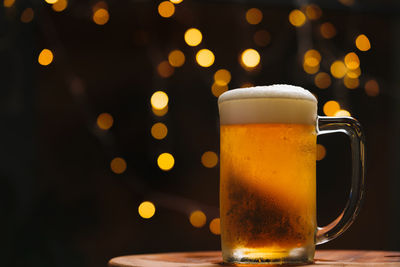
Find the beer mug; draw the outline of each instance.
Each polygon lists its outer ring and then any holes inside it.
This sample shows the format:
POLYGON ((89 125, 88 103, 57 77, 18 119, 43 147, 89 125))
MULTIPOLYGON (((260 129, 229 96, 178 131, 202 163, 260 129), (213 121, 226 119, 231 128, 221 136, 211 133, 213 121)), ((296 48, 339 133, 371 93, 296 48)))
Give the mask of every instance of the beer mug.
POLYGON ((273 85, 231 90, 221 95, 218 100, 220 119, 220 202, 221 240, 223 260, 228 263, 301 264, 313 262, 315 246, 330 241, 344 232, 352 223, 359 211, 364 192, 364 137, 360 124, 352 117, 331 117, 317 116, 317 100, 310 92, 300 87, 288 85, 273 85), (327 226, 318 227, 316 221, 316 144, 317 135, 327 134, 341 132, 350 136, 352 155, 352 180, 349 200, 340 216, 327 226))

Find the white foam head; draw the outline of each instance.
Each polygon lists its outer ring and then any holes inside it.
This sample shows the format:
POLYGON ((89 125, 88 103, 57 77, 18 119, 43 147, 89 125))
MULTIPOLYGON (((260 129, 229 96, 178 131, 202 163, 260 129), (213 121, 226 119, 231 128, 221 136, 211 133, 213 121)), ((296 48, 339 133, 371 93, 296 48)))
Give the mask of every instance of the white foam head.
POLYGON ((277 85, 261 86, 229 90, 221 95, 218 100, 220 119, 220 124, 241 124, 264 123, 284 123, 307 124, 314 124, 317 116, 317 99, 308 91, 301 87, 282 84, 277 85))

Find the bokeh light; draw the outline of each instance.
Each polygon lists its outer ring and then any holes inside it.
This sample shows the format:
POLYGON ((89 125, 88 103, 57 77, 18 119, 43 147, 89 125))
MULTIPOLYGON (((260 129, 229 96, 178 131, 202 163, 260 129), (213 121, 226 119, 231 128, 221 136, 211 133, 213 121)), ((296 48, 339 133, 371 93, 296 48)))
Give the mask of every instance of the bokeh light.
POLYGON ((216 84, 223 86, 229 84, 229 83, 231 80, 231 74, 228 70, 224 69, 219 69, 221 70, 216 71, 214 75, 214 80, 216 84))
POLYGON ((196 210, 191 213, 189 217, 190 222, 194 227, 199 228, 203 227, 205 225, 206 221, 206 215, 200 210, 196 210))
POLYGON ((15 2, 15 0, 4 0, 3 3, 4 7, 8 7, 8 8, 13 6, 15 2))
POLYGON ((214 82, 211 88, 211 90, 212 94, 216 97, 219 97, 220 95, 228 90, 228 86, 226 85, 219 85, 214 82))
POLYGON ((368 51, 371 47, 370 41, 369 40, 367 36, 363 34, 360 34, 356 39, 355 43, 357 48, 361 51, 368 51))
POLYGON ((258 24, 262 21, 263 15, 261 11, 257 8, 250 8, 246 13, 246 21, 250 24, 254 25, 258 24))
POLYGON ((168 106, 168 105, 163 108, 161 109, 156 109, 152 107, 152 110, 153 114, 159 117, 161 117, 167 114, 169 109, 168 106))
POLYGON ((359 79, 357 78, 350 78, 350 77, 346 75, 343 80, 343 82, 346 88, 350 89, 354 89, 358 88, 359 84, 359 79))
POLYGON ((164 171, 168 171, 172 169, 175 163, 175 160, 173 156, 169 153, 163 153, 159 155, 157 159, 157 163, 160 169, 164 171))
POLYGON ((34 17, 34 12, 32 8, 26 8, 22 13, 20 18, 23 23, 28 23, 32 21, 34 17))
POLYGON ((209 67, 214 63, 215 59, 213 52, 207 49, 202 49, 196 53, 196 60, 199 65, 203 67, 209 67))
POLYGON ((201 31, 195 28, 190 28, 185 32, 184 37, 185 42, 190 46, 196 46, 200 44, 202 40, 202 35, 201 31))
POLYGON ((358 78, 361 74, 361 70, 358 66, 358 68, 352 70, 348 70, 346 74, 346 76, 350 77, 351 78, 358 78))
POLYGON ((154 216, 155 212, 156 211, 155 206, 152 202, 148 201, 145 201, 141 203, 138 208, 138 212, 141 217, 145 219, 148 219, 154 216))
POLYGON ((171 0, 169 1, 175 4, 178 4, 182 2, 184 0, 171 0))
POLYGON ((175 12, 175 8, 174 4, 173 4, 169 1, 164 1, 160 3, 158 7, 158 12, 161 17, 168 18, 172 16, 175 12))
POLYGON ((336 60, 338 61, 334 61, 331 66, 330 69, 332 76, 339 79, 339 78, 343 78, 346 74, 347 73, 347 69, 345 65, 342 61, 336 60))
POLYGON ((317 50, 313 49, 311 49, 307 51, 306 52, 304 55, 304 63, 309 66, 312 67, 314 67, 320 64, 321 59, 321 55, 320 54, 317 50))
POLYGON ((209 228, 212 233, 216 235, 220 235, 220 220, 219 218, 215 218, 213 219, 212 219, 209 225, 209 228))
POLYGON ((320 7, 314 4, 309 4, 311 5, 307 5, 305 9, 305 12, 307 16, 310 20, 316 20, 320 18, 322 14, 320 7))
POLYGON ((97 125, 100 129, 105 130, 107 130, 111 128, 113 124, 114 120, 111 114, 107 113, 102 113, 98 115, 97 120, 97 125))
POLYGON ((151 129, 151 134, 153 137, 154 138, 159 140, 163 139, 167 136, 168 130, 167 126, 163 123, 159 122, 153 125, 151 129))
POLYGON ((340 110, 340 106, 338 102, 333 100, 326 102, 323 107, 323 111, 326 116, 334 116, 336 112, 340 110))
POLYGON ((260 30, 256 31, 253 37, 253 39, 256 45, 261 46, 266 46, 270 43, 271 39, 270 33, 268 31, 264 30, 260 30))
POLYGON ((94 10, 93 17, 93 21, 98 25, 102 25, 106 24, 109 20, 109 13, 107 9, 103 8, 100 8, 95 11, 94 10))
POLYGON ((359 58, 356 53, 352 52, 351 52, 347 54, 344 59, 345 64, 348 69, 353 70, 359 68, 360 64, 360 62, 359 58))
POLYGON ((325 89, 329 87, 331 84, 331 78, 329 74, 324 72, 319 72, 314 78, 315 85, 319 88, 321 89, 325 89))
POLYGON ((171 66, 176 67, 180 67, 184 64, 185 60, 185 56, 183 52, 179 50, 174 50, 170 52, 168 56, 168 61, 171 66))
POLYGON ((126 171, 127 166, 126 162, 123 158, 119 157, 116 157, 111 161, 110 166, 111 170, 116 174, 121 174, 126 171))
POLYGON ((163 61, 159 63, 157 67, 157 71, 160 76, 164 78, 167 78, 173 75, 174 71, 174 69, 170 64, 168 61, 163 61))
POLYGON ((338 1, 344 5, 349 6, 350 6, 354 5, 355 1, 356 0, 340 0, 338 1))
POLYGON ((212 151, 206 151, 201 157, 201 162, 203 165, 204 166, 208 168, 212 168, 216 166, 218 162, 218 157, 216 153, 212 151))
POLYGON ((57 2, 52 5, 52 9, 57 12, 61 12, 66 9, 68 5, 68 1, 66 0, 58 0, 57 2))
POLYGON ((350 117, 351 115, 349 111, 342 109, 338 110, 337 112, 335 112, 334 116, 341 117, 350 117))
POLYGON ((314 74, 318 72, 320 67, 320 65, 319 64, 315 66, 311 66, 307 65, 305 61, 304 60, 303 67, 304 71, 309 74, 314 74))
POLYGON ((45 2, 49 4, 53 4, 57 2, 59 0, 45 0, 45 2))
POLYGON ((379 85, 376 80, 372 79, 366 82, 364 86, 365 91, 368 96, 374 97, 378 95, 379 95, 379 90, 380 92, 379 85))
POLYGON ((321 24, 320 28, 320 32, 323 38, 328 39, 329 39, 333 38, 336 34, 336 29, 333 24, 329 22, 324 22, 326 23, 321 24))
POLYGON ((243 88, 255 87, 254 86, 254 84, 250 82, 246 82, 242 83, 240 87, 243 88))
POLYGON ((241 55, 241 64, 248 68, 253 68, 257 66, 260 62, 260 54, 254 49, 247 49, 243 51, 241 55))
POLYGON ((39 64, 45 66, 46 66, 52 63, 54 57, 52 51, 48 49, 43 49, 40 53, 38 59, 39 64))
POLYGON ((289 21, 292 25, 296 27, 300 27, 304 25, 306 21, 306 17, 304 13, 301 11, 297 9, 293 10, 292 10, 289 15, 289 21))
POLYGON ((316 155, 317 153, 316 157, 317 161, 319 161, 323 159, 324 157, 325 159, 326 153, 326 149, 323 145, 319 144, 317 144, 316 155))
POLYGON ((165 108, 168 104, 169 100, 168 96, 165 92, 161 91, 157 91, 153 93, 153 94, 150 101, 153 109, 161 110, 165 108))

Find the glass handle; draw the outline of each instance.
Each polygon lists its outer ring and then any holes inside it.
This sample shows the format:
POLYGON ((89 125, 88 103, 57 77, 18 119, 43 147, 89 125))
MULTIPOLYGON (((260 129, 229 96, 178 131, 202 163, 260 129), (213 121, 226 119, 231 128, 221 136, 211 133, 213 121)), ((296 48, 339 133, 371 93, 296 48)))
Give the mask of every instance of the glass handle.
POLYGON ((364 196, 365 172, 365 147, 364 149, 365 138, 361 126, 358 121, 350 117, 331 117, 319 116, 317 119, 317 129, 319 135, 341 132, 349 136, 351 144, 352 164, 352 175, 351 188, 349 198, 343 211, 335 220, 326 226, 322 227, 318 227, 316 241, 316 245, 325 243, 337 237, 347 230, 353 222, 360 211, 360 207, 364 196))

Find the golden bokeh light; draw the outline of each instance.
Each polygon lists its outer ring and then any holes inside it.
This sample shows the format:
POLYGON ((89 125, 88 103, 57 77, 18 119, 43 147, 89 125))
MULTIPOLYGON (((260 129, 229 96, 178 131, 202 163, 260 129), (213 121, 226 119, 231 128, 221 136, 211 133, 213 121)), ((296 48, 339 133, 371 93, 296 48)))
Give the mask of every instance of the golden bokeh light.
POLYGON ((333 38, 336 34, 336 29, 333 24, 329 22, 324 22, 326 23, 321 24, 320 28, 320 32, 323 38, 328 39, 329 39, 333 38))
POLYGON ((203 165, 204 166, 208 168, 212 168, 216 166, 218 162, 218 157, 216 153, 212 151, 206 151, 201 157, 201 162, 203 165))
POLYGON ((346 73, 346 77, 347 76, 351 78, 358 78, 361 74, 361 70, 359 67, 353 70, 348 70, 348 72, 346 73))
POLYGON ((326 116, 334 116, 336 112, 340 110, 340 106, 338 102, 333 100, 326 102, 323 107, 323 111, 326 116))
POLYGON ((246 82, 242 83, 240 87, 243 88, 255 87, 254 86, 254 84, 249 82, 246 82))
POLYGON ((359 68, 360 64, 360 62, 359 58, 356 53, 352 52, 350 52, 345 56, 344 61, 346 65, 347 68, 351 70, 355 70, 355 69, 359 68))
POLYGON ((320 54, 317 50, 313 49, 311 49, 307 51, 306 52, 304 55, 304 63, 309 66, 312 67, 314 67, 320 64, 321 59, 321 55, 320 54))
POLYGON ((355 43, 357 48, 361 51, 368 51, 371 47, 370 41, 369 40, 367 36, 363 34, 360 34, 356 39, 355 43))
POLYGON ((185 60, 185 56, 183 52, 179 50, 174 50, 170 52, 168 56, 168 61, 171 66, 176 67, 180 67, 184 64, 185 60))
POLYGON ((213 52, 207 49, 202 49, 198 51, 196 55, 196 60, 199 65, 203 67, 209 67, 214 63, 215 59, 213 52))
POLYGON ((174 71, 174 69, 170 64, 168 61, 163 61, 159 63, 157 67, 157 71, 160 76, 164 78, 167 78, 173 75, 174 71))
POLYGON ((311 5, 307 5, 305 9, 305 13, 310 20, 316 20, 320 18, 322 14, 320 7, 314 4, 309 4, 311 5))
POLYGON ((314 74, 318 72, 320 67, 320 65, 318 64, 315 66, 309 66, 304 60, 303 67, 304 71, 309 74, 314 74))
POLYGON ((102 113, 98 115, 97 120, 97 125, 100 129, 105 130, 107 130, 111 128, 113 124, 114 120, 111 114, 107 113, 102 113))
POLYGON ((189 217, 190 222, 194 227, 199 228, 203 227, 205 225, 206 221, 206 215, 200 210, 196 210, 191 213, 189 217))
POLYGON ((211 90, 212 94, 216 97, 219 97, 220 95, 228 90, 228 86, 226 85, 218 85, 217 83, 213 83, 212 88, 211 86, 211 90))
POLYGON ((215 218, 210 222, 209 227, 210 231, 215 235, 220 235, 220 220, 219 218, 215 218))
POLYGON ((159 168, 164 171, 168 171, 172 169, 175 163, 175 160, 173 156, 169 153, 163 153, 159 155, 157 159, 157 163, 159 168))
POLYGON ((253 68, 257 66, 260 62, 260 54, 254 49, 247 49, 243 51, 241 55, 241 64, 248 68, 253 68))
POLYGON ((39 64, 45 66, 51 64, 54 58, 52 51, 48 49, 43 49, 40 53, 38 59, 39 64))
POLYGON ((316 86, 321 89, 325 89, 329 87, 331 84, 331 78, 329 74, 324 72, 320 72, 315 76, 314 81, 316 86))
POLYGON ((7 7, 8 8, 13 6, 15 2, 15 0, 4 0, 3 3, 4 7, 7 7))
POLYGON ((190 46, 196 46, 200 44, 202 40, 202 35, 201 31, 195 28, 190 28, 185 32, 184 37, 185 42, 190 46))
POLYGON ((95 11, 94 10, 93 16, 92 18, 94 22, 98 25, 102 25, 106 24, 109 20, 109 13, 107 9, 103 8, 100 8, 95 11))
POLYGON ((216 71, 214 75, 214 80, 216 84, 223 86, 229 84, 229 83, 231 80, 231 74, 228 70, 224 69, 219 69, 221 70, 216 71))
POLYGON ((347 69, 345 65, 342 61, 336 60, 338 61, 333 62, 330 68, 330 69, 332 76, 339 79, 339 78, 343 78, 346 74, 347 73, 347 69))
POLYGON ((169 100, 168 96, 165 92, 161 91, 157 91, 153 93, 153 94, 150 101, 153 109, 161 110, 165 108, 168 104, 169 100))
POLYGON ((155 210, 155 206, 152 202, 148 201, 145 201, 141 203, 138 208, 138 212, 141 217, 145 219, 148 219, 152 217, 155 213, 156 209, 155 210))
POLYGON ((32 8, 26 8, 22 13, 20 18, 23 23, 28 23, 32 21, 34 17, 34 12, 32 8))
POLYGON ((153 114, 159 117, 161 117, 167 114, 168 112, 168 105, 163 108, 161 109, 156 109, 152 107, 152 110, 153 114))
POLYGON ((334 116, 341 117, 350 117, 351 115, 349 111, 342 109, 338 110, 337 112, 335 112, 334 116))
POLYGON ((344 5, 349 6, 354 5, 355 1, 356 0, 340 0, 338 1, 344 5))
POLYGON ((53 4, 57 2, 59 0, 45 0, 45 2, 49 4, 53 4))
POLYGON ((246 13, 246 21, 250 24, 254 25, 258 24, 262 21, 263 15, 263 13, 257 8, 250 8, 246 13))
POLYGON ((68 5, 68 1, 66 0, 58 0, 57 2, 52 5, 52 9, 57 12, 61 12, 65 10, 66 9, 68 5))
POLYGON ((306 17, 305 14, 301 11, 297 9, 295 9, 291 11, 289 15, 289 21, 292 25, 296 27, 300 27, 304 25, 306 21, 306 17))
POLYGON ((378 95, 379 95, 379 90, 380 92, 379 85, 376 80, 372 79, 366 82, 364 86, 366 94, 369 96, 374 97, 378 95))
POLYGON ((346 75, 343 80, 343 82, 346 88, 350 89, 354 89, 358 88, 359 84, 359 79, 357 78, 350 78, 350 77, 346 75))
POLYGON ((92 11, 93 13, 99 9, 108 9, 108 5, 107 2, 103 1, 99 1, 95 3, 92 7, 92 11))
POLYGON ((168 18, 172 16, 175 12, 175 8, 174 4, 169 1, 164 1, 160 3, 158 7, 158 12, 161 17, 168 18))
POLYGON ((323 145, 319 144, 317 144, 316 155, 316 160, 319 161, 323 159, 324 157, 325 159, 326 153, 326 149, 323 145))
POLYGON ((178 4, 182 2, 184 0, 168 0, 174 4, 178 4))
POLYGON ((110 166, 111 170, 116 174, 121 174, 126 171, 127 166, 126 162, 123 158, 119 157, 116 157, 111 161, 110 166))
POLYGON ((153 125, 151 129, 151 134, 153 137, 154 138, 159 140, 163 139, 167 136, 168 130, 167 126, 163 123, 159 122, 153 125))
POLYGON ((270 43, 271 37, 269 32, 265 30, 259 30, 257 31, 256 31, 253 37, 253 39, 256 45, 261 46, 266 46, 270 43))

